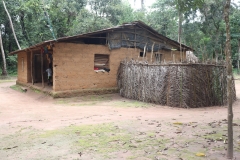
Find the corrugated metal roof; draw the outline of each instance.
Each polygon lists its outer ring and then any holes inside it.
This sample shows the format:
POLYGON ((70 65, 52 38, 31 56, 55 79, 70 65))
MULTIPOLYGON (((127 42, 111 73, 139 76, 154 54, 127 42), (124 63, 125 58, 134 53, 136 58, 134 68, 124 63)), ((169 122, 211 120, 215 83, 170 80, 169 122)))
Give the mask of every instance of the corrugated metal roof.
MULTIPOLYGON (((34 49, 50 43, 60 42, 77 39, 79 38, 83 38, 88 36, 102 33, 106 33, 107 32, 117 30, 115 29, 127 28, 131 26, 137 26, 145 30, 146 30, 151 33, 155 36, 167 42, 165 43, 169 43, 177 47, 179 47, 180 45, 181 44, 176 41, 175 41, 161 34, 160 34, 155 30, 149 26, 144 23, 140 21, 136 21, 129 23, 125 23, 122 25, 109 28, 88 33, 76 35, 74 36, 70 36, 58 38, 57 40, 52 40, 44 41, 42 42, 27 48, 20 50, 19 50, 9 53, 9 55, 17 54, 23 51, 34 49)), ((182 43, 182 48, 184 48, 187 50, 193 50, 193 49, 183 44, 182 43)))

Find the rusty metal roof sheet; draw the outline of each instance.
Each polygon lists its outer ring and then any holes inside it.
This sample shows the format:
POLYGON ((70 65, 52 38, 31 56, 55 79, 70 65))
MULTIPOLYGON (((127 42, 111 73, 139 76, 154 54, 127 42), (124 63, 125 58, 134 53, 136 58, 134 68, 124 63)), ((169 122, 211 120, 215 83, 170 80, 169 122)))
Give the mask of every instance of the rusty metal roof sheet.
MULTIPOLYGON (((10 53, 8 54, 11 55, 12 55, 20 53, 20 52, 29 50, 38 48, 39 47, 43 46, 50 43, 60 42, 77 39, 78 38, 82 38, 97 34, 104 33, 112 31, 123 28, 127 28, 132 26, 136 26, 145 30, 146 30, 151 33, 155 36, 165 41, 167 42, 165 43, 169 43, 177 47, 179 47, 180 45, 181 44, 176 41, 171 39, 159 33, 155 30, 143 22, 139 21, 135 21, 130 23, 125 23, 121 25, 113 27, 100 30, 83 34, 58 38, 57 40, 52 40, 44 41, 42 42, 29 47, 21 50, 17 50, 10 53)), ((184 48, 187 50, 193 50, 192 48, 182 44, 182 48, 184 48)))

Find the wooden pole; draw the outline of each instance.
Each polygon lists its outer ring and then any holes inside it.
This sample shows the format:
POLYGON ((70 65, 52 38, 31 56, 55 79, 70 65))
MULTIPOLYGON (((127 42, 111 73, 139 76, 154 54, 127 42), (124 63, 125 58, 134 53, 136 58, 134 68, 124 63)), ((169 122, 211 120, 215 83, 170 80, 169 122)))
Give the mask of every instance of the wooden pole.
MULTIPOLYGON (((134 56, 136 53, 136 28, 134 26, 134 37, 135 35, 134 40, 134 53, 135 51, 134 56)), ((139 57, 139 53, 137 59, 137 61, 139 57)))
POLYGON ((143 57, 143 61, 146 54, 146 50, 147 42, 144 48, 143 57))
POLYGON ((44 88, 45 87, 44 82, 43 69, 43 54, 41 50, 41 67, 42 81, 42 87, 44 88))
POLYGON ((30 49, 31 55, 31 73, 32 85, 34 85, 33 74, 33 53, 30 49))
POLYGON ((168 68, 167 75, 167 80, 168 78, 167 85, 167 90, 166 97, 167 95, 166 99, 167 97, 167 103, 166 101, 167 104, 165 105, 169 106, 169 96, 170 92, 169 94, 170 90, 170 66, 166 67, 168 68))
POLYGON ((180 51, 181 63, 183 61, 182 50, 182 44, 180 42, 180 51))
POLYGON ((3 5, 6 12, 8 16, 10 23, 11 29, 12 29, 15 40, 19 49, 20 51, 21 49, 21 48, 17 39, 13 25, 10 14, 9 13, 6 7, 4 0, 3 1, 3 5))
POLYGON ((153 52, 155 41, 152 46, 151 59, 151 64, 152 62, 153 52))
POLYGON ((226 46, 225 50, 226 54, 227 75, 227 90, 228 108, 228 143, 227 154, 227 158, 232 159, 233 157, 233 124, 232 126, 233 121, 233 117, 232 98, 232 90, 233 92, 232 85, 233 84, 232 81, 233 77, 232 76, 232 71, 231 52, 231 42, 230 29, 229 18, 230 10, 230 6, 231 0, 227 0, 224 9, 224 16, 226 27, 226 46))
POLYGON ((35 55, 33 53, 33 81, 35 84, 35 78, 36 80, 35 73, 35 55))

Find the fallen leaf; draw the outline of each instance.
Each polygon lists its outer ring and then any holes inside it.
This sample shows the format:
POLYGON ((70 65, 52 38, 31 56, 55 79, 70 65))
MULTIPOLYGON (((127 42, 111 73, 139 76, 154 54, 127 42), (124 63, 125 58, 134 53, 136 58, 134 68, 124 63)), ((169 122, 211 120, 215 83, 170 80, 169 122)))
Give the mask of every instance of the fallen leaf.
POLYGON ((218 138, 217 137, 216 141, 224 141, 222 137, 218 138))
POLYGON ((163 149, 164 151, 169 149, 167 148, 169 147, 163 149))
POLYGON ((205 157, 206 155, 204 153, 198 152, 200 153, 196 153, 196 156, 201 157, 205 157))
POLYGON ((179 122, 175 122, 172 124, 178 125, 182 125, 184 123, 179 122))
POLYGON ((133 148, 137 148, 137 146, 133 145, 129 145, 129 147, 133 148))
POLYGON ((180 131, 176 131, 178 132, 174 132, 177 134, 183 133, 180 131))

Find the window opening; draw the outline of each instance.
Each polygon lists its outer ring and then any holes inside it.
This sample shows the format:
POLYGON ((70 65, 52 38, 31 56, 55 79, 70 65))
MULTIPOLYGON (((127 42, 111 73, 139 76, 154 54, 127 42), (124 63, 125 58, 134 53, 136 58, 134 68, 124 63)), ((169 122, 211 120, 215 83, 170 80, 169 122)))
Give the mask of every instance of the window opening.
POLYGON ((155 53, 155 62, 157 63, 161 63, 162 59, 162 54, 158 53, 155 53))
POLYGON ((98 71, 100 70, 109 72, 110 71, 109 66, 109 55, 99 54, 95 54, 94 61, 94 70, 98 70, 98 71))
POLYGON ((144 55, 144 52, 140 52, 139 56, 140 54, 140 57, 144 57, 142 56, 146 57, 146 52, 144 55))

